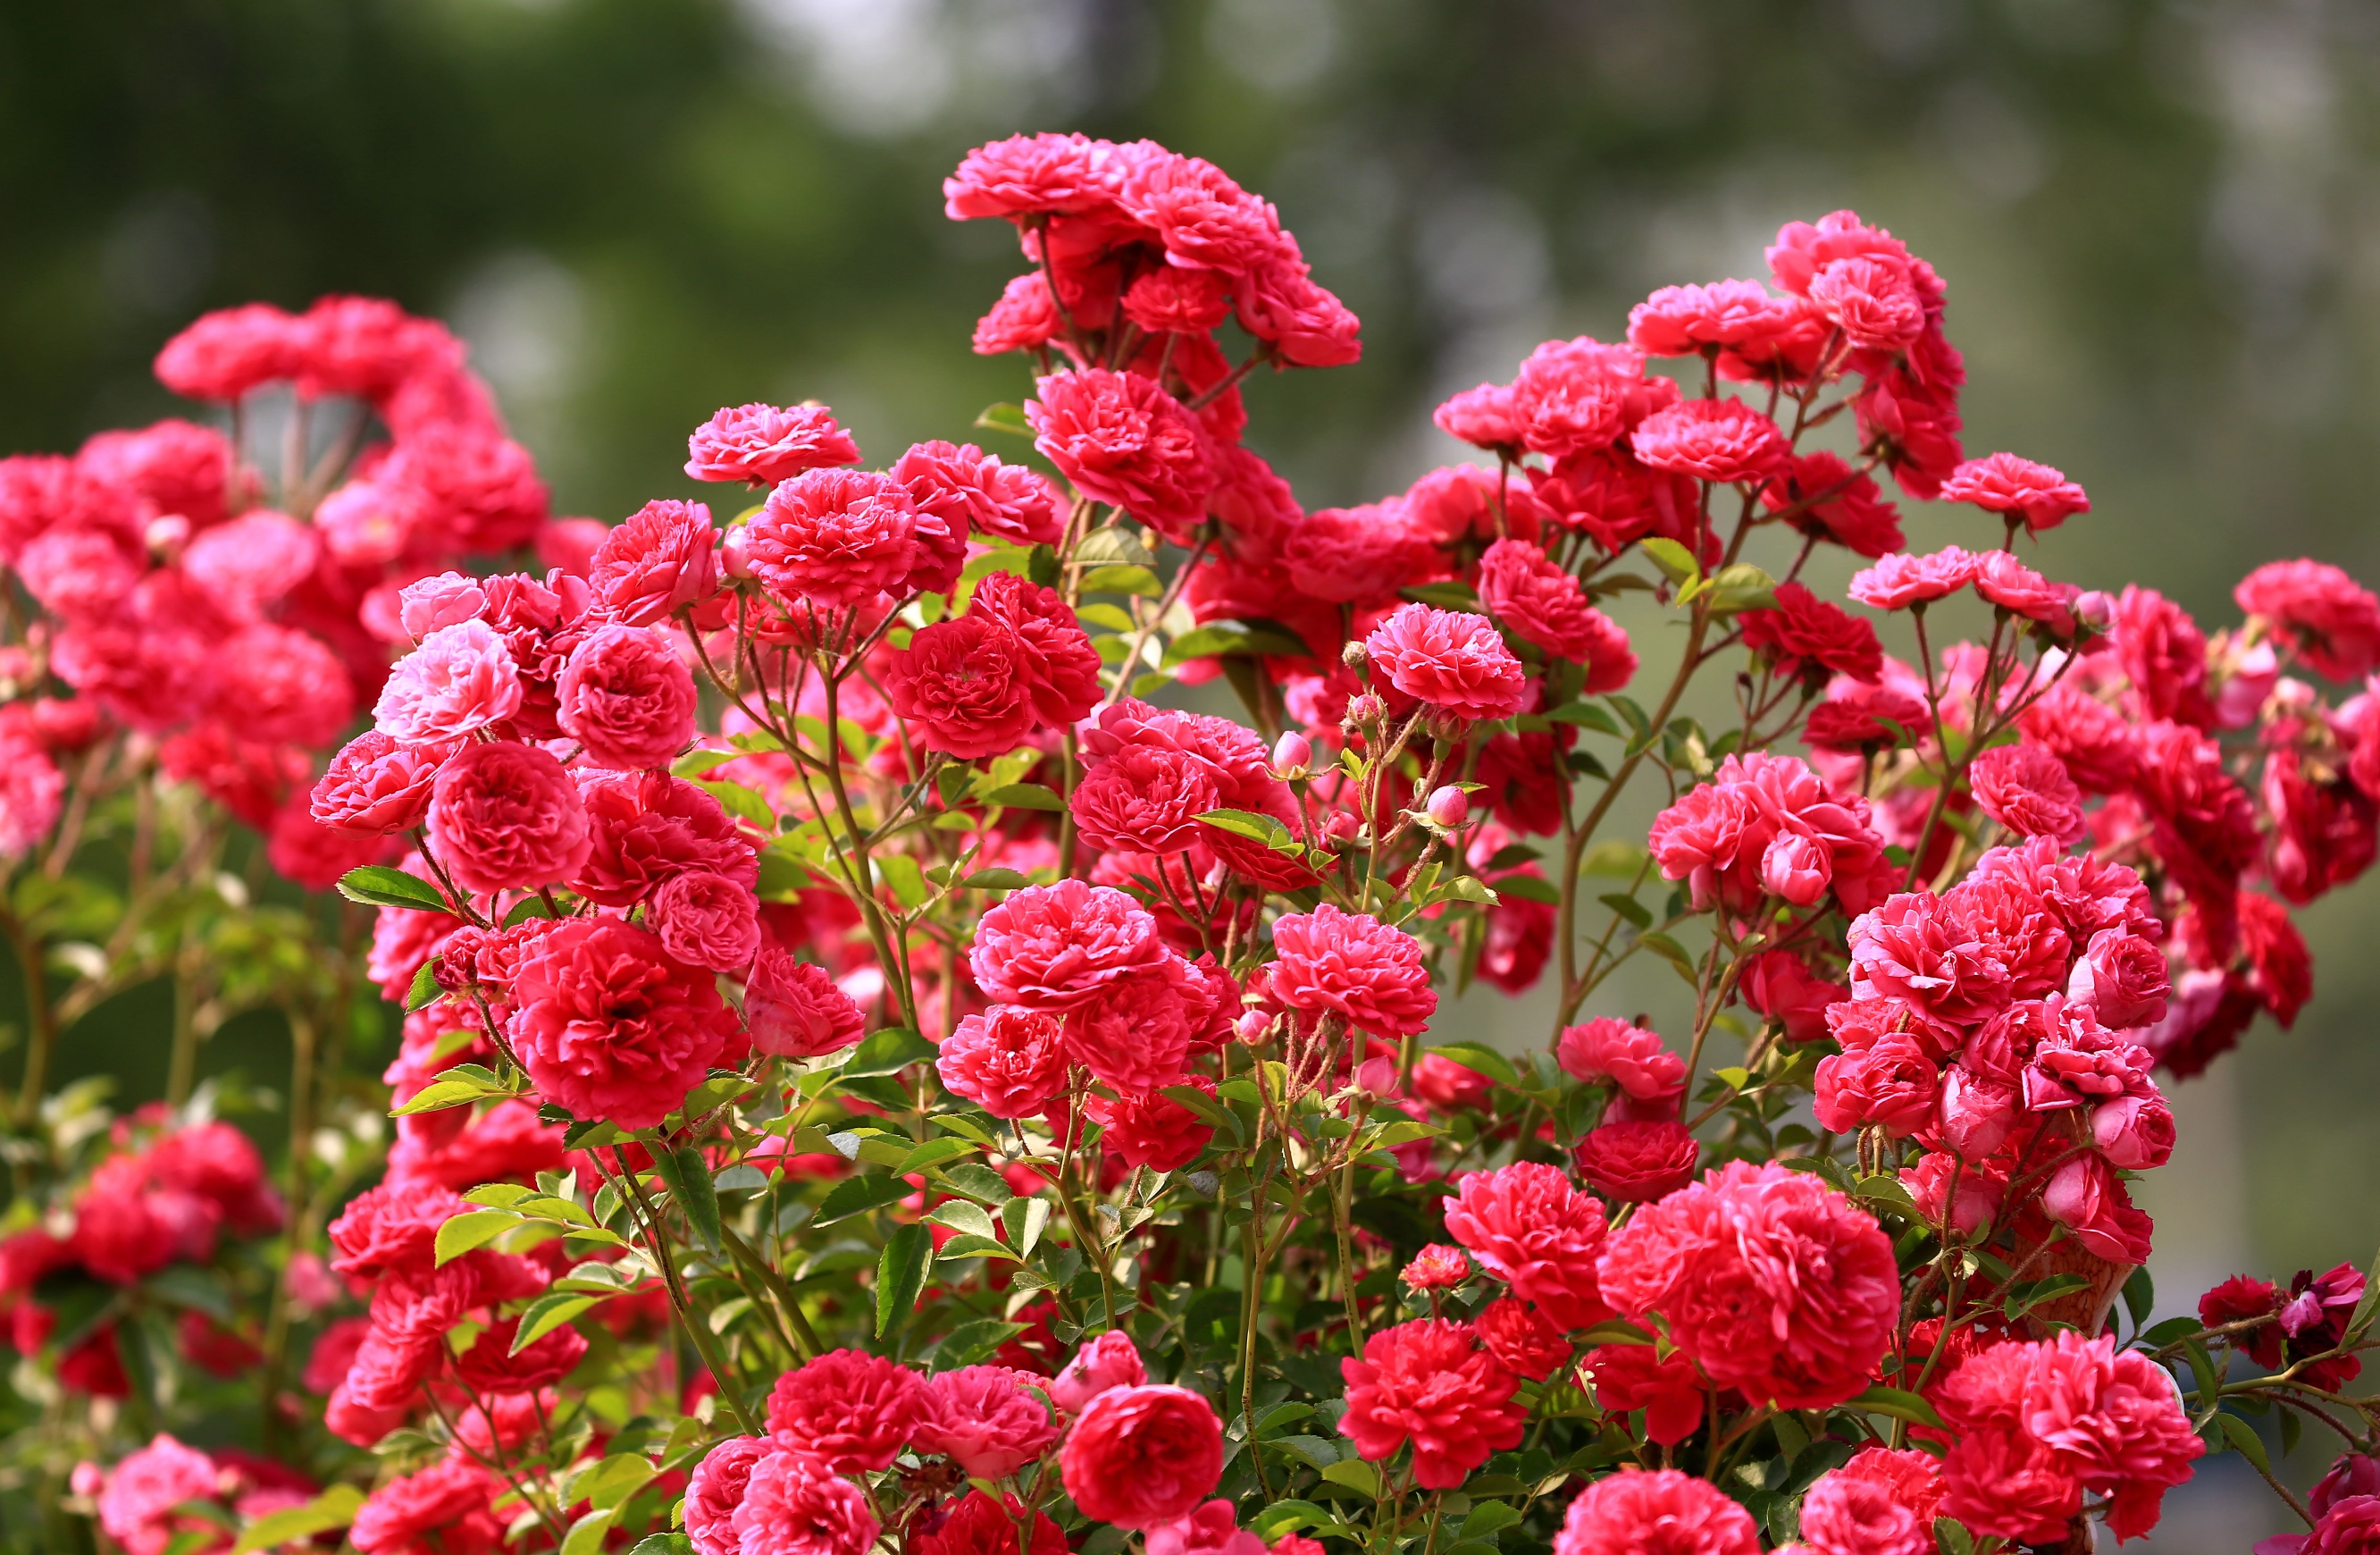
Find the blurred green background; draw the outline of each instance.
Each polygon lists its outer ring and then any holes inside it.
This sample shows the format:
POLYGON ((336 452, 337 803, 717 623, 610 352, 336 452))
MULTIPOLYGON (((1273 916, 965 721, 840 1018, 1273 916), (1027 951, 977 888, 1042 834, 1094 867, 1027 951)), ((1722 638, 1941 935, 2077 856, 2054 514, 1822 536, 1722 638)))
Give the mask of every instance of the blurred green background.
MULTIPOLYGON (((1022 128, 1071 128, 1203 153, 1276 200, 1318 273, 1366 321, 1362 366, 1254 384, 1251 437, 1315 506, 1369 499, 1461 453, 1429 426, 1429 408, 1557 334, 1618 335, 1629 303, 1662 283, 1761 273, 1760 248, 1779 223, 1848 205, 1906 238, 1949 279, 1951 335, 1968 352, 1970 449, 2015 448, 2085 482, 2096 509, 2051 538, 2043 565, 2086 586, 2150 583, 2222 625, 2231 581, 2262 559, 2308 553, 2380 580, 2380 534, 2366 518, 2380 404, 2380 129, 2374 116, 2380 8, 2339 0, 84 0, 12 3, 0 30, 0 450, 47 449, 175 408, 146 371, 156 346, 195 310, 261 297, 296 307, 330 289, 386 294, 461 329, 567 511, 617 518, 651 495, 684 494, 683 434, 721 403, 824 397, 880 459, 1022 391, 1016 365, 969 357, 968 327, 1019 264, 1006 227, 942 220, 938 181, 969 144, 1022 128)), ((2237 1060, 2181 1092, 2182 1154, 2149 1184, 2169 1308, 2236 1267, 2277 1273, 2367 1256, 2378 1239, 2380 1051, 2366 1031, 2380 964, 2362 951, 2380 886, 2366 881, 2309 915, 2318 994, 2293 1033, 2258 1027, 2237 1060)), ((2157 1548, 2242 1548, 2263 1518, 2217 1496, 2157 1548)), ((1465 1004, 1474 1028, 1541 1040, 1542 1009, 1465 1004)), ((1912 512, 1912 542, 1951 539, 1954 521, 1912 512)))

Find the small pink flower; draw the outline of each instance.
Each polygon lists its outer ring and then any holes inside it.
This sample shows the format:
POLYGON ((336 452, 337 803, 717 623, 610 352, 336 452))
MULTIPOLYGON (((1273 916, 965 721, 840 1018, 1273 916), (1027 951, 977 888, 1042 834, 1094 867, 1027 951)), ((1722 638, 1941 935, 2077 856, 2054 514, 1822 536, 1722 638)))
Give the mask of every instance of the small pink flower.
POLYGON ((1050 1397, 1069 1415, 1080 1415, 1094 1398, 1115 1387, 1138 1387, 1147 1381, 1145 1365, 1130 1337, 1120 1330, 1108 1330, 1082 1343, 1050 1386, 1050 1397))
POLYGON ((797 406, 784 408, 756 403, 720 410, 689 436, 686 474, 701 481, 743 481, 754 487, 772 484, 808 470, 856 463, 861 456, 857 446, 823 406, 797 406))
POLYGON ((521 706, 523 691, 512 656, 503 638, 482 621, 468 619, 435 629, 392 670, 374 707, 375 725, 400 746, 416 747, 452 743, 512 716, 521 706))
POLYGON ((941 1049, 935 1063, 945 1087, 1002 1119, 1038 1115, 1065 1087, 1067 1065, 1060 1021, 1047 1014, 1014 1006, 995 1006, 989 1014, 965 1015, 941 1049))
POLYGON ((1887 555, 1852 577, 1847 593, 1852 600, 1876 609, 1897 610, 1945 597, 1973 583, 1983 559, 1959 547, 1951 546, 1923 557, 1901 553, 1887 555))
POLYGON ((1415 700, 1473 720, 1512 717, 1526 704, 1528 689, 1524 670, 1486 617, 1410 602, 1400 607, 1370 633, 1365 643, 1374 669, 1400 692, 1415 700))
POLYGON ((1452 1289, 1470 1278, 1471 1267, 1469 1257, 1461 1247, 1444 1244, 1431 1244, 1423 1247, 1399 1274, 1400 1281, 1414 1291, 1434 1291, 1452 1289))
POLYGON ((1970 503, 1989 512, 2001 514, 2036 532, 2058 527, 2071 514, 2089 511, 2090 503, 2082 486, 2067 480, 2059 470, 2006 453, 1997 453, 1961 463, 1942 483, 1937 500, 1970 503))
POLYGON ((2079 840, 2086 830, 2081 793, 2058 758, 2042 746, 2026 743, 1991 747, 1978 754, 1969 767, 1969 781, 1976 801, 1987 815, 2018 836, 2048 836, 2065 847, 2079 840))
POLYGON ((1631 446, 1638 461, 1651 468, 1721 483, 1764 480, 1781 468, 1791 451, 1783 434, 1767 416, 1736 399, 1689 401, 1655 413, 1631 432, 1631 446))
POLYGON ((665 880, 648 901, 646 920, 674 960, 718 972, 735 972, 750 965, 760 945, 757 899, 745 884, 711 871, 690 870, 665 880))
POLYGON ((563 732, 582 744, 589 760, 598 766, 622 771, 665 766, 693 740, 698 699, 690 669, 667 639, 647 627, 606 625, 591 633, 571 653, 556 685, 557 718, 563 732))
POLYGON ((752 965, 746 985, 745 1015, 754 1048, 764 1053, 800 1058, 821 1056, 855 1045, 865 1031, 866 1016, 822 966, 800 960, 773 944, 763 944, 752 965))

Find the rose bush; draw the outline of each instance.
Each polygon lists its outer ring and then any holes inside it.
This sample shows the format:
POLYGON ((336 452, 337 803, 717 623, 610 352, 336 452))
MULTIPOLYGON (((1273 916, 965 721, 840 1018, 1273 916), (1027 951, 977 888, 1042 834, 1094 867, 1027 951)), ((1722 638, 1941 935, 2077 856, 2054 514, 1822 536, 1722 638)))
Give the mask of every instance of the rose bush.
POLYGON ((2372 1408, 2349 1390, 2374 1339, 2363 1272, 2233 1280, 2157 1323, 2151 1224, 2127 1185, 2182 1148, 2164 1089, 2308 999, 2312 968, 2289 911, 2358 875, 2380 850, 2380 600, 2316 561, 2258 568, 2215 635, 2148 589, 2087 593, 2034 569, 2039 536, 2090 510, 2081 485, 2015 455, 1966 457, 1941 276, 1850 212, 1780 230, 1761 282, 1663 287, 1612 342, 1553 341, 1437 414, 1478 456, 1363 507, 1308 511, 1245 440, 1248 375, 1354 362, 1360 333, 1266 202, 1209 164, 1155 147, 1044 134, 978 147, 944 185, 952 216, 1011 222, 1026 265, 976 331, 977 350, 1027 358, 1030 395, 878 470, 825 406, 725 407, 689 437, 686 475, 754 499, 722 526, 703 503, 661 498, 615 528, 548 519, 535 473, 436 326, 356 299, 208 315, 160 356, 170 386, 230 407, 231 438, 181 422, 0 465, 0 556, 36 611, 7 649, 1 818, 32 1025, 0 1284, 57 1511, 137 1555, 348 1541, 360 1552, 1004 1555, 1370 1550, 1999 1553, 2144 1534, 2199 1458, 2325 1426, 2350 1447, 2277 1549, 2360 1549, 2380 1524, 2372 1408), (45 1055, 96 999, 164 971, 188 1011, 167 1104, 109 1121, 87 1091, 43 1101, 45 1055), (281 1178, 188 1081, 196 1038, 238 1002, 277 1004, 299 1037, 281 1178), (1481 978, 1512 993, 1551 979, 1554 1027, 1526 1054, 1428 1040, 1446 997, 1481 978), (1911 555, 1882 481, 1973 516, 1974 545, 1911 555), (343 1076, 338 1044, 373 997, 400 1026, 380 1092, 343 1076), (268 507, 243 434, 282 379, 294 455, 268 507), (1677 974, 1661 1021, 1598 1013, 1615 969, 1639 960, 1677 974), (219 866, 230 845, 334 899, 261 909, 219 866), (1607 609, 1625 597, 1677 629, 1660 665, 1607 609), (1804 577, 1822 546, 1859 558, 1845 608, 1804 577), (1661 796, 1645 841, 1611 834, 1631 787, 1661 796), (309 419, 329 405, 351 419, 318 457, 309 419))

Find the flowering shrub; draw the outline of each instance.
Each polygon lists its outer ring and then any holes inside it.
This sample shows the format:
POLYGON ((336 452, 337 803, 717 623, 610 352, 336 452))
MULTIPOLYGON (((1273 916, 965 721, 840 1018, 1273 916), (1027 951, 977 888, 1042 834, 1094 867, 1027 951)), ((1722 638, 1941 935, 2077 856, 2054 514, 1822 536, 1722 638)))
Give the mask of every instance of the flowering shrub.
MULTIPOLYGON (((339 327, 247 310, 203 320, 164 354, 167 381, 223 399, 273 373, 373 404, 395 442, 288 532, 386 580, 359 590, 355 666, 213 662, 273 709, 240 725, 315 734, 379 690, 290 825, 376 916, 364 975, 404 1014, 385 1171, 293 1177, 271 1341, 311 1342, 302 1379, 269 1373, 273 1458, 100 1441, 113 1417, 88 1407, 77 1501, 138 1555, 346 1537, 366 1555, 625 1548, 680 1555, 999 1555, 1373 1550, 1983 1553, 2137 1537, 2210 1449, 2271 1463, 2257 1420, 2326 1425, 2350 1446, 2304 1514, 2308 1551, 2364 1548, 2380 1520, 2371 1411, 2350 1394, 2374 1310, 2351 1266, 2281 1288, 2241 1276, 2153 1327, 2152 1226, 2126 1185, 2177 1148, 2164 1087, 2306 1002, 2311 972, 2289 912, 2369 866, 2380 783, 2380 601, 2318 562, 2265 566, 2240 586, 2243 624, 2212 637, 2155 592, 2085 593, 2033 569, 2034 541, 2089 508, 2081 486, 2013 455, 1965 458, 1940 277, 1848 212, 1780 231, 1762 283, 1665 287, 1631 313, 1624 344, 1559 340, 1437 414, 1481 456, 1365 507, 1308 511, 1243 439, 1247 374, 1353 363, 1359 332, 1265 202, 1210 164, 1154 147, 1040 135, 978 148, 944 185, 953 217, 1011 221, 1027 264, 976 330, 976 350, 1030 358, 1033 396, 978 420, 999 448, 922 443, 876 472, 825 407, 723 408, 689 438, 688 476, 764 497, 720 525, 706 504, 659 500, 605 534, 546 528, 518 452, 411 380, 339 327), (1552 981, 1559 1018, 1535 1053, 1427 1041, 1444 989, 1552 981), (1615 968, 1649 955, 1682 988, 1670 1034, 1593 1011, 1615 968), (1879 475, 1907 496, 1975 508, 1978 546, 1911 555, 1879 475), (1650 672, 1605 604, 1630 591, 1678 626, 1676 662, 1650 672), (1844 609, 1803 580, 1821 545, 1862 558, 1844 609), (543 536, 543 575, 440 566, 543 536), (1632 784, 1665 801, 1641 845, 1609 824, 1632 784)), ((258 1169, 187 1107, 129 1124, 63 1241, 29 1227, 6 1287, 35 1349, 63 1260, 152 1300, 164 1227, 274 1220, 258 1169)), ((50 667, 124 723, 182 710, 152 675, 84 674, 67 628, 50 667)), ((74 528, 49 517, 17 565, 57 616, 123 586, 25 556, 74 528)), ((199 597, 270 596, 271 549, 243 547, 199 597)))

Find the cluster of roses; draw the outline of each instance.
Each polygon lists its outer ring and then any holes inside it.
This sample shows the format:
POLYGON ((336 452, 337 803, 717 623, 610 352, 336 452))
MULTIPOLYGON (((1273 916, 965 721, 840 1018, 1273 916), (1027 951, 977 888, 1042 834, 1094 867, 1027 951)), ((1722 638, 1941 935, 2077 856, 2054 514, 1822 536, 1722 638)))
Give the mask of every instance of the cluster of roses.
MULTIPOLYGON (((176 1264, 205 1266, 214 1259, 225 1233, 244 1240, 269 1236, 282 1230, 285 1212, 252 1142, 231 1124, 209 1121, 174 1127, 160 1106, 115 1121, 103 1153, 81 1184, 64 1222, 30 1225, 0 1239, 0 1318, 5 1318, 6 1341, 22 1355, 34 1356, 57 1341, 54 1375, 60 1387, 92 1398, 123 1399, 131 1393, 113 1310, 59 1335, 57 1298, 79 1282, 128 1288, 176 1264)), ((174 1338, 184 1359, 215 1377, 236 1377, 258 1361, 257 1333, 228 1326, 192 1306, 177 1318, 174 1338)))
POLYGON ((467 554, 498 554, 529 545, 582 564, 592 521, 555 522, 528 452, 508 438, 460 343, 441 325, 377 299, 331 296, 298 316, 261 304, 206 315, 172 340, 156 359, 159 379, 178 394, 231 407, 232 435, 180 419, 93 436, 74 456, 18 456, 0 461, 0 557, 46 617, 0 658, 0 856, 21 856, 57 824, 65 785, 57 761, 83 753, 116 725, 157 742, 161 765, 270 837, 276 869, 319 890, 358 860, 307 824, 302 784, 380 683, 397 628, 397 589, 467 554), (287 383, 295 430, 272 494, 241 444, 266 387, 287 383), (315 411, 344 410, 345 429, 319 454, 310 436, 315 411), (79 695, 52 696, 55 682, 79 695))
MULTIPOLYGON (((1143 1358, 1125 1334, 1112 1330, 1085 1342, 1054 1378, 984 1364, 926 1375, 857 1350, 831 1351, 783 1375, 769 1394, 766 1436, 730 1437, 710 1450, 686 1486, 684 1525, 698 1555, 861 1555, 886 1534, 921 1555, 975 1555, 1027 1548, 1037 1555, 1062 1555, 1068 1541, 1041 1506, 1060 1487, 1086 1515, 1140 1534, 1160 1555, 1259 1555, 1264 1543, 1240 1529, 1231 1502, 1211 1496, 1225 1463, 1221 1423, 1204 1396, 1188 1387, 1149 1382, 1143 1358)), ((1319 1547, 1292 1536, 1281 1555, 1311 1555, 1319 1547)))
POLYGON ((163 1432, 105 1471, 89 1461, 76 1466, 69 1483, 76 1495, 91 1500, 101 1529, 128 1555, 158 1555, 229 1548, 225 1519, 248 1523, 304 1505, 319 1489, 311 1478, 285 1464, 235 1447, 195 1448, 163 1432))

